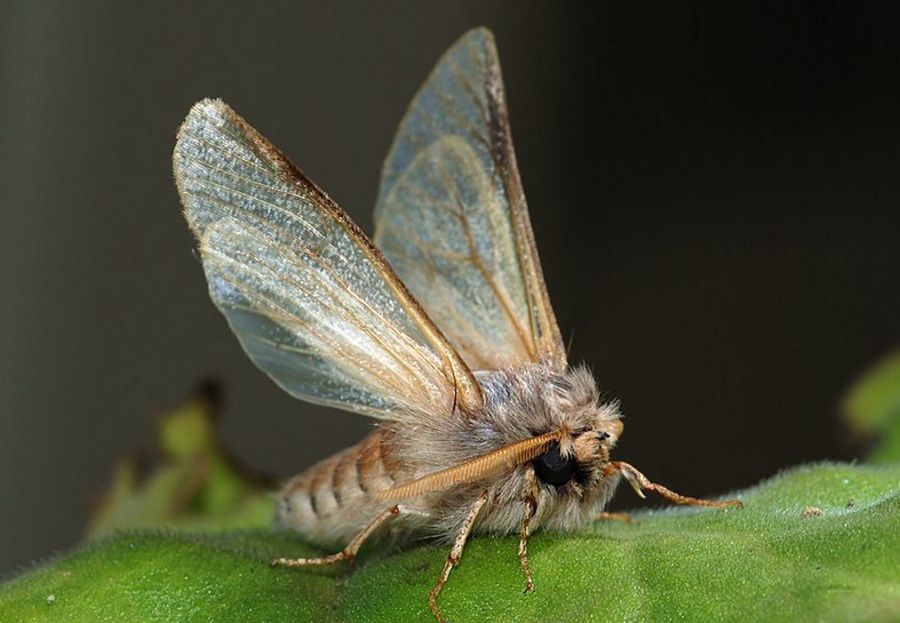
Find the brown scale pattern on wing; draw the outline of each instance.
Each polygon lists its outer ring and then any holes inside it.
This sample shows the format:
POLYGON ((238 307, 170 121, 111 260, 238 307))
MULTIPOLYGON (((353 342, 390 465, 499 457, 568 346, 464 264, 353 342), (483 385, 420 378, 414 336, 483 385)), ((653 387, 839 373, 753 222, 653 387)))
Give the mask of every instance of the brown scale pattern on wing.
POLYGON ((388 429, 378 428, 357 444, 316 464, 289 481, 278 495, 277 521, 282 525, 300 532, 313 541, 327 542, 353 533, 385 504, 372 496, 405 479, 403 464, 396 459, 394 432, 388 429))

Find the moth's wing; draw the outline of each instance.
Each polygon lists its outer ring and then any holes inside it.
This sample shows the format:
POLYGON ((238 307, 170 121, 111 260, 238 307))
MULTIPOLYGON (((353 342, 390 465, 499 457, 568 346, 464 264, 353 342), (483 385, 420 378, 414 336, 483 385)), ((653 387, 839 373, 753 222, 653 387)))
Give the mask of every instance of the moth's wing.
POLYGON ((394 418, 407 413, 450 414, 456 405, 472 410, 481 404, 480 390, 469 369, 396 276, 382 256, 342 210, 241 117, 219 100, 204 100, 193 107, 180 130, 173 158, 175 177, 189 224, 197 237, 211 295, 254 362, 288 392, 303 399, 378 417, 394 418))
POLYGON ((493 369, 540 360, 561 369, 567 364, 565 350, 546 289, 513 150, 498 57, 492 35, 484 28, 468 32, 445 53, 409 106, 384 165, 375 216, 376 230, 374 240, 403 280, 472 369, 493 369))

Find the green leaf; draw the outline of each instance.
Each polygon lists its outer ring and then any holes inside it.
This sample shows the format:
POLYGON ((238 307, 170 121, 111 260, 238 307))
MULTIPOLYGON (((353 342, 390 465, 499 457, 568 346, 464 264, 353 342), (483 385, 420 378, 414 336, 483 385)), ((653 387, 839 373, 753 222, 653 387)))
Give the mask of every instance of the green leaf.
POLYGON ((877 437, 878 441, 868 458, 869 462, 882 463, 900 460, 900 350, 889 355, 867 370, 848 392, 844 399, 843 408, 845 418, 852 429, 863 438, 877 437))
MULTIPOLYGON (((524 594, 515 537, 474 537, 438 601, 450 622, 499 621, 529 622, 675 620, 712 621, 900 621, 900 465, 873 466, 821 464, 794 469, 740 494, 746 507, 724 511, 682 508, 636 514, 634 523, 600 522, 575 535, 537 533, 531 537, 529 552, 535 579, 535 593, 524 594)), ((159 532, 123 533, 76 551, 0 586, 0 621, 69 621, 187 622, 338 621, 359 622, 432 621, 426 599, 445 559, 448 548, 431 544, 389 553, 376 546, 365 548, 358 569, 271 569, 265 562, 273 556, 310 555, 310 550, 290 534, 262 531, 211 535, 159 532)))

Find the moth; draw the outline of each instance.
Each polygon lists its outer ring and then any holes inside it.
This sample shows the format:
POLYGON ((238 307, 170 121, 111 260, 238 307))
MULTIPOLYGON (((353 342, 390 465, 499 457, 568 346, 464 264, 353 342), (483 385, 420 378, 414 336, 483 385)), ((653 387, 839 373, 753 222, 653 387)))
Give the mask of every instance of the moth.
POLYGON ((359 443, 319 463, 288 482, 278 496, 277 521, 319 544, 346 543, 340 552, 320 558, 278 559, 273 564, 294 568, 353 560, 364 540, 391 533, 436 536, 453 543, 427 603, 437 619, 443 621, 436 600, 472 533, 520 534, 518 553, 527 591, 534 589, 526 545, 532 529, 572 530, 599 517, 622 476, 643 497, 642 490, 654 491, 675 503, 713 507, 740 506, 738 500, 712 501, 683 496, 650 481, 634 467, 609 456, 623 429, 617 402, 600 402, 596 382, 584 366, 570 366, 547 293, 513 149, 497 52, 491 33, 483 28, 468 32, 444 54, 407 109, 383 168, 375 212, 375 234, 371 241, 342 209, 238 114, 219 100, 203 100, 192 108, 178 133, 173 169, 186 218, 197 239, 210 294, 252 360, 288 393, 304 400, 373 417, 377 427, 359 443))

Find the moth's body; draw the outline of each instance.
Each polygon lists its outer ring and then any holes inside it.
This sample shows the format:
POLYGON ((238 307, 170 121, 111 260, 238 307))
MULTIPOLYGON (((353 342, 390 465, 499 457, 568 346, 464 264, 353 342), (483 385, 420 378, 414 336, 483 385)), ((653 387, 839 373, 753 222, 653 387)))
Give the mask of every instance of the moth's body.
POLYGON ((459 530, 471 505, 487 490, 487 500, 475 523, 474 532, 515 533, 521 528, 523 513, 521 501, 534 494, 537 509, 530 526, 569 531, 595 518, 604 509, 619 479, 618 472, 606 473, 610 449, 622 429, 616 404, 598 404, 598 393, 592 376, 582 367, 560 374, 542 365, 530 366, 476 374, 485 398, 484 410, 467 416, 427 419, 420 428, 380 426, 359 443, 315 465, 288 482, 279 495, 277 522, 320 544, 344 542, 363 529, 373 516, 393 505, 377 496, 396 486, 461 464, 527 438, 554 430, 568 431, 559 445, 573 453, 579 466, 571 480, 559 486, 539 481, 530 462, 501 475, 404 500, 405 512, 391 522, 389 530, 450 538, 459 530))
MULTIPOLYGON (((281 526, 295 530, 311 542, 326 546, 343 545, 370 522, 371 518, 392 505, 373 497, 373 491, 389 489, 394 483, 408 478, 407 469, 393 459, 395 450, 393 431, 385 427, 378 427, 358 443, 312 466, 289 481, 282 489, 278 496, 276 519, 281 526)), ((394 530, 400 530, 401 526, 395 525, 394 530)))
POLYGON ((622 428, 616 404, 599 404, 595 381, 584 368, 570 367, 543 277, 514 154, 496 49, 489 31, 476 28, 447 50, 409 107, 386 160, 376 206, 374 239, 369 239, 334 202, 255 129, 220 100, 203 100, 194 106, 180 129, 173 158, 175 177, 188 222, 197 237, 211 296, 254 362, 294 397, 376 418, 379 426, 362 442, 322 462, 292 480, 280 494, 278 521, 318 544, 346 543, 339 553, 320 558, 276 559, 275 564, 296 567, 352 560, 364 541, 377 533, 422 534, 452 540, 452 547, 428 603, 440 621, 436 599, 472 532, 520 533, 518 556, 530 591, 532 584, 526 544, 532 527, 569 530, 588 522, 604 508, 621 476, 637 490, 654 490, 676 503, 715 506, 737 505, 736 501, 712 502, 681 496, 653 483, 629 464, 609 459, 622 428))

